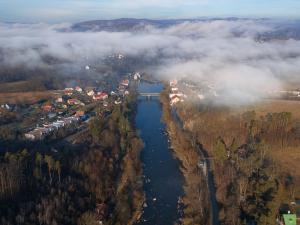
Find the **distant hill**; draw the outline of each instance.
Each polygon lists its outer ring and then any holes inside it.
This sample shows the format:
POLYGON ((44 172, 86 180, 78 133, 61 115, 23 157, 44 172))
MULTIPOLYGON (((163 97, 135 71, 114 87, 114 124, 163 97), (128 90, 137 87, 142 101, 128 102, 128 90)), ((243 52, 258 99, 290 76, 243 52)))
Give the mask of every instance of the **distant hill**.
POLYGON ((140 31, 144 29, 145 27, 150 25, 156 27, 166 27, 180 23, 186 21, 184 20, 161 20, 139 19, 116 19, 114 20, 99 20, 89 21, 78 23, 73 25, 72 29, 76 31, 108 31, 112 32, 133 31, 140 31))
POLYGON ((138 31, 142 31, 147 26, 153 26, 159 28, 163 28, 178 24, 185 22, 209 21, 218 20, 245 20, 247 19, 232 18, 228 18, 222 19, 218 18, 196 19, 174 19, 158 20, 144 19, 122 18, 123 19, 107 20, 100 20, 88 21, 75 24, 71 27, 75 31, 108 31, 113 32, 132 31, 130 32, 138 31))
MULTIPOLYGON (((137 32, 142 31, 148 26, 152 26, 158 28, 164 28, 168 27, 185 22, 209 21, 224 20, 229 21, 248 20, 252 20, 254 19, 243 18, 229 17, 231 18, 214 18, 192 19, 176 19, 162 20, 140 19, 127 18, 111 20, 98 20, 82 22, 74 24, 71 29, 74 31, 84 32, 89 31, 97 32, 101 31, 116 32, 137 32)), ((274 31, 266 33, 262 33, 258 35, 258 39, 266 41, 277 39, 279 40, 294 39, 300 40, 300 21, 274 21, 270 19, 263 19, 256 19, 254 20, 258 22, 267 24, 274 27, 274 31)))

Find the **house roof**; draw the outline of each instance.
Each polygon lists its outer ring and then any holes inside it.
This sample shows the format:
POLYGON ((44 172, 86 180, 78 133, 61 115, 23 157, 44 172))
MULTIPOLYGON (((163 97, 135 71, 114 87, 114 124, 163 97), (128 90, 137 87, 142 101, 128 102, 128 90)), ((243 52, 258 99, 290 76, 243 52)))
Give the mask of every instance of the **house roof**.
POLYGON ((284 220, 284 224, 287 225, 296 225, 296 215, 294 214, 284 214, 283 216, 284 220))

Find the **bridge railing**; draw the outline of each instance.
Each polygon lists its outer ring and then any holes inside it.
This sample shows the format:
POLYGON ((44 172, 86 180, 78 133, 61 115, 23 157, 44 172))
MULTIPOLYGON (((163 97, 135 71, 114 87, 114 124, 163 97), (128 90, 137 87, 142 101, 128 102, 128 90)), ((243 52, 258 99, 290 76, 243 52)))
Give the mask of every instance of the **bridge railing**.
POLYGON ((154 93, 156 92, 148 93, 143 92, 139 93, 140 96, 151 97, 159 97, 160 95, 160 93, 154 93))

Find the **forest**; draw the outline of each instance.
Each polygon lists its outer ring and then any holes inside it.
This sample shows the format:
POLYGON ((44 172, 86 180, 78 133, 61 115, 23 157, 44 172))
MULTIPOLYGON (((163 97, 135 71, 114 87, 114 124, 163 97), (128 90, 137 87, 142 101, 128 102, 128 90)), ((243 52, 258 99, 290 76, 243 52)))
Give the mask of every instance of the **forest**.
POLYGON ((191 132, 198 142, 201 143, 203 150, 207 152, 209 156, 213 158, 213 170, 216 189, 216 195, 219 206, 219 217, 221 224, 232 225, 248 224, 251 223, 261 225, 274 224, 280 213, 284 204, 294 201, 299 192, 297 192, 297 179, 286 171, 282 170, 273 155, 278 152, 282 154, 282 158, 288 152, 298 151, 300 145, 298 124, 291 112, 274 112, 263 115, 259 115, 254 111, 247 111, 239 113, 233 113, 230 107, 222 106, 218 106, 211 104, 193 104, 186 102, 176 107, 180 119, 186 131, 191 132))
POLYGON ((0 158, 0 223, 4 225, 27 224, 60 225, 67 224, 90 225, 102 223, 122 225, 133 224, 139 215, 144 197, 142 187, 142 173, 139 158, 143 144, 137 135, 132 125, 132 118, 135 112, 135 102, 133 96, 129 96, 122 105, 115 106, 111 114, 106 117, 96 117, 90 121, 88 129, 80 135, 77 141, 77 147, 72 146, 60 151, 49 151, 30 149, 2 152, 0 158))

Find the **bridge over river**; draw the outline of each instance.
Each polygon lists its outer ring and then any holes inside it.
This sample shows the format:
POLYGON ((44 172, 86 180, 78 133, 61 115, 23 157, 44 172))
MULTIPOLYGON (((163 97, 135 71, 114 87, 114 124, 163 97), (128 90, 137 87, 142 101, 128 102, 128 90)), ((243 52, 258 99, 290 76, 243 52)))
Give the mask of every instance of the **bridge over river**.
POLYGON ((160 95, 160 93, 156 92, 140 92, 139 95, 145 97, 149 98, 154 97, 159 97, 160 95))

